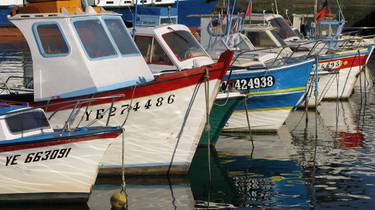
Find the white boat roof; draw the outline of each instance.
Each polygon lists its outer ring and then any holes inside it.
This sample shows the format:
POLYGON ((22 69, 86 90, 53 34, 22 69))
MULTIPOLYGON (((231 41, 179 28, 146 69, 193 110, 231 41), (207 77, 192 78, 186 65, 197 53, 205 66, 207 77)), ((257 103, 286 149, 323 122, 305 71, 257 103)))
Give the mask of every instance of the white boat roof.
POLYGON ((54 98, 65 98, 97 93, 131 86, 141 83, 153 80, 153 75, 128 32, 119 14, 105 11, 98 13, 91 7, 87 7, 85 13, 79 9, 73 14, 63 9, 61 13, 51 13, 17 14, 8 18, 12 23, 18 27, 24 36, 29 46, 32 55, 33 65, 34 100, 38 101, 47 100, 54 98), (54 36, 54 40, 48 40, 49 32, 54 36), (57 42, 61 41, 57 44, 50 42, 57 42))
MULTIPOLYGON (((160 45, 163 50, 177 69, 181 70, 188 69, 200 66, 207 65, 214 63, 214 62, 208 54, 194 37, 191 33, 190 29, 187 26, 179 24, 165 24, 167 25, 154 26, 148 27, 150 26, 137 26, 135 32, 136 36, 150 36, 154 37, 160 45), (191 34, 191 35, 196 42, 204 53, 204 55, 198 56, 185 60, 181 60, 178 58, 165 40, 163 35, 176 31, 185 31, 191 34)), ((161 70, 166 68, 165 66, 161 68, 155 65, 150 65, 154 73, 156 73, 161 70)))

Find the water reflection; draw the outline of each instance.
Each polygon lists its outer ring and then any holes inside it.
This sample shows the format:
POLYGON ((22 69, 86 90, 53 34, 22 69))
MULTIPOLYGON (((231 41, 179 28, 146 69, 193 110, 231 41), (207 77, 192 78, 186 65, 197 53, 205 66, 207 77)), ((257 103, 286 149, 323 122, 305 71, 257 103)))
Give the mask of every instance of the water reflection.
POLYGON ((239 207, 254 208, 269 208, 273 207, 282 208, 294 208, 299 209, 308 208, 306 203, 307 197, 306 188, 303 180, 301 180, 301 169, 297 162, 291 158, 296 154, 296 149, 292 143, 292 137, 289 132, 287 127, 284 126, 278 133, 278 135, 257 135, 253 136, 255 151, 251 156, 251 145, 246 136, 240 135, 224 136, 217 145, 219 160, 223 169, 231 182, 235 195, 235 200, 234 205, 239 207))
MULTIPOLYGON (((162 178, 152 178, 148 179, 144 178, 129 178, 126 190, 129 197, 128 196, 129 209, 192 209, 194 206, 194 198, 188 180, 183 178, 172 179, 162 178)), ((116 177, 118 178, 106 179, 107 180, 99 179, 89 200, 88 205, 91 210, 97 210, 110 209, 110 198, 113 193, 120 191, 120 177, 116 177)))

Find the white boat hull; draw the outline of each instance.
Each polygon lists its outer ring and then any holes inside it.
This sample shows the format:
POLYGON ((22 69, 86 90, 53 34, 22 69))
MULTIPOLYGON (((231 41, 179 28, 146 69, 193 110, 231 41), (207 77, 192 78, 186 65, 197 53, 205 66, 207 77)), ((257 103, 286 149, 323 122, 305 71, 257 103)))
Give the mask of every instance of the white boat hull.
MULTIPOLYGON (((202 133, 205 127, 206 115, 206 101, 204 83, 198 83, 193 85, 165 92, 137 98, 117 101, 113 105, 111 116, 109 123, 110 126, 118 126, 122 125, 126 117, 127 113, 126 107, 131 103, 133 107, 124 126, 126 139, 124 147, 126 173, 137 175, 159 175, 168 173, 175 174, 186 174, 189 168, 202 133), (158 100, 162 102, 157 106, 158 100), (139 105, 139 109, 135 110, 139 105)), ((100 173, 104 175, 111 175, 121 173, 122 147, 121 141, 117 141, 112 144, 104 156, 101 166, 100 173)), ((73 125, 77 125, 79 119, 84 118, 79 126, 84 126, 95 118, 99 120, 94 125, 102 126, 106 124, 108 113, 104 110, 109 110, 111 106, 111 102, 103 104, 89 106, 86 112, 86 107, 82 107, 79 115, 73 125)), ((212 79, 209 83, 209 107, 211 108, 221 84, 221 80, 217 79, 212 79)), ((59 111, 50 121, 52 126, 61 126, 63 122, 72 110, 59 111)), ((52 113, 47 111, 47 115, 52 113)))
POLYGON ((0 201, 5 202, 9 202, 22 200, 31 201, 37 200, 40 201, 44 199, 49 201, 65 199, 72 201, 83 201, 87 200, 97 177, 99 163, 102 158, 104 153, 112 141, 107 139, 96 139, 98 140, 83 141, 65 144, 12 151, 4 152, 0 152, 0 201), (47 151, 51 151, 47 160, 41 160, 47 157, 47 151), (56 157, 53 158, 54 151, 58 151, 56 157), (17 156, 15 162, 11 157, 17 156), (38 152, 41 158, 36 158, 38 152))
POLYGON ((362 68, 361 66, 345 69, 340 70, 338 74, 331 74, 323 76, 319 78, 319 93, 321 93, 323 97, 323 100, 334 100, 338 98, 341 99, 348 99, 351 95, 353 91, 357 78, 357 77, 360 72, 362 68))

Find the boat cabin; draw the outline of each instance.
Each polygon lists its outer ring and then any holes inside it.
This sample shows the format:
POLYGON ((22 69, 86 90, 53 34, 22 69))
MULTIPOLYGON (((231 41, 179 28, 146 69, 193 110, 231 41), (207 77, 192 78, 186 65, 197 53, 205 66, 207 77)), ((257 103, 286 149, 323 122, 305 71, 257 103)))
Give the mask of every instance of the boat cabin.
POLYGON ((317 22, 317 26, 314 28, 314 18, 315 18, 313 14, 293 14, 293 26, 299 29, 302 34, 307 38, 313 38, 325 41, 329 44, 329 47, 333 48, 337 46, 337 42, 344 28, 345 20, 338 20, 334 18, 325 18, 317 22))
POLYGON ((9 19, 23 34, 30 48, 33 62, 33 79, 34 101, 44 101, 53 98, 67 98, 123 88, 150 81, 154 78, 143 57, 132 39, 120 15, 99 8, 87 7, 83 10, 79 7, 73 8, 71 3, 68 8, 63 7, 59 8, 46 7, 43 13, 37 13, 31 3, 31 8, 25 8, 9 19), (48 12, 48 10, 60 12, 48 12))
POLYGON ((0 101, 0 141, 16 139, 29 136, 43 134, 47 132, 54 132, 50 125, 42 109, 30 109, 23 105, 11 105, 0 101))
POLYGON ((297 41, 301 39, 298 34, 292 28, 285 19, 281 15, 277 14, 265 14, 254 13, 251 17, 251 24, 262 24, 271 26, 277 29, 282 39, 286 42, 290 42, 297 41))
POLYGON ((164 25, 152 27, 142 26, 137 26, 135 32, 135 41, 146 61, 154 73, 159 73, 177 70, 189 69, 215 63, 192 34, 190 30, 185 25, 173 24, 171 25, 164 25))

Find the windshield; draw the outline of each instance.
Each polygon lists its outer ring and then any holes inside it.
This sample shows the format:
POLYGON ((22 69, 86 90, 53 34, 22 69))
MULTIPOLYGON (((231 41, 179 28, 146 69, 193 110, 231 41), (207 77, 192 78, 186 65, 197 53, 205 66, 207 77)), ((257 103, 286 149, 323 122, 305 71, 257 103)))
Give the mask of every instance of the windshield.
POLYGON ((241 40, 239 44, 238 43, 238 48, 241 50, 253 50, 254 48, 254 47, 251 42, 245 35, 241 34, 240 35, 240 40, 241 40))
POLYGON ((125 27, 124 23, 123 23, 121 18, 105 18, 104 21, 105 22, 112 37, 120 51, 122 55, 131 54, 138 54, 138 52, 137 48, 131 38, 129 33, 125 27))
POLYGON ((282 38, 285 39, 297 36, 298 38, 298 36, 291 28, 286 22, 283 18, 279 17, 280 18, 275 18, 271 20, 270 19, 270 23, 273 27, 277 28, 282 38))
POLYGON ((74 22, 74 26, 80 39, 83 46, 87 54, 91 58, 97 58, 117 55, 116 51, 109 38, 100 20, 96 18, 95 19, 81 20, 74 22))
POLYGON ((43 112, 41 111, 34 111, 30 112, 27 112, 16 114, 9 116, 6 117, 5 120, 9 130, 13 133, 23 132, 25 131, 38 129, 45 128, 49 128, 49 124, 43 112))
POLYGON ((182 61, 192 58, 202 56, 207 56, 207 55, 200 45, 192 35, 190 32, 186 31, 173 31, 162 36, 165 41, 178 59, 182 61))
POLYGON ((145 59, 147 64, 168 65, 173 65, 164 51, 159 44, 153 37, 149 36, 142 36, 136 35, 135 37, 135 41, 144 58, 145 59))
POLYGON ((269 48, 270 47, 277 47, 276 43, 272 40, 266 32, 262 31, 259 31, 255 32, 247 32, 247 36, 251 42, 255 47, 269 48))

